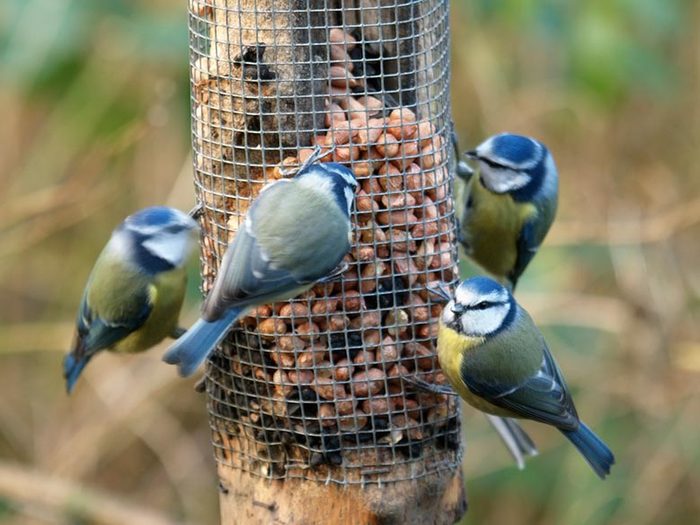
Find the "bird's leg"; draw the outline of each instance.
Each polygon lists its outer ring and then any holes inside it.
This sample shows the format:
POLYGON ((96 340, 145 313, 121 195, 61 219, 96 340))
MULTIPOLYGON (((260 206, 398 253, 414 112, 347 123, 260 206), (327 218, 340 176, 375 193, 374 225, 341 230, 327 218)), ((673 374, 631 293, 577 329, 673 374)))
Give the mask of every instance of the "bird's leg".
POLYGON ((304 170, 327 155, 332 154, 335 149, 335 145, 330 146, 329 148, 323 151, 321 147, 317 145, 314 149, 313 153, 297 168, 289 170, 279 170, 285 178, 290 177, 293 173, 295 174, 300 172, 304 170))
POLYGON ((426 285, 426 289, 432 294, 446 303, 452 300, 452 295, 447 286, 444 282, 441 281, 436 284, 430 283, 426 285))
POLYGON ((177 339, 186 333, 187 329, 186 329, 182 327, 175 327, 172 332, 171 331, 170 337, 174 339, 177 339))
POLYGON ((450 136, 455 155, 456 169, 456 176, 463 180, 465 183, 470 180, 474 172, 470 166, 461 158, 461 153, 459 147, 457 135, 454 128, 454 124, 452 121, 450 136))
POLYGON ((203 205, 201 203, 197 203, 188 213, 189 216, 196 220, 200 218, 203 213, 204 209, 203 205))
POLYGON ((194 388, 195 392, 200 393, 204 393, 206 390, 206 375, 203 375, 195 384, 193 388, 194 388))
POLYGON ((433 383, 429 383, 414 376, 401 375, 401 380, 416 389, 425 391, 430 393, 455 396, 459 396, 452 388, 446 385, 438 385, 433 383))
POLYGON ((321 284, 330 282, 335 280, 339 277, 349 268, 349 264, 345 261, 343 261, 327 275, 315 282, 321 284))

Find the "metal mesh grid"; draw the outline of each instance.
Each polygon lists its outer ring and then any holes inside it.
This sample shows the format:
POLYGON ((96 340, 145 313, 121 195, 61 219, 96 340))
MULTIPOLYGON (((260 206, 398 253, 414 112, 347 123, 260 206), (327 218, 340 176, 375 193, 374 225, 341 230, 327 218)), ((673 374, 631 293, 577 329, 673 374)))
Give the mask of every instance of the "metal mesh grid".
POLYGON ((436 0, 330 0, 307 2, 292 0, 211 0, 190 2, 190 24, 193 136, 196 195, 203 208, 203 291, 207 293, 228 242, 233 238, 250 204, 267 182, 287 176, 318 147, 329 154, 322 160, 341 162, 352 168, 361 185, 353 210, 354 242, 345 273, 333 282, 318 285, 298 299, 257 308, 247 314, 208 364, 206 385, 216 460, 254 474, 274 478, 296 477, 343 483, 378 483, 410 479, 456 468, 461 458, 458 404, 450 397, 406 390, 400 375, 415 375, 428 382, 445 383, 433 349, 441 306, 433 302, 425 287, 434 280, 453 284, 457 276, 454 216, 451 199, 450 149, 448 2, 436 0))

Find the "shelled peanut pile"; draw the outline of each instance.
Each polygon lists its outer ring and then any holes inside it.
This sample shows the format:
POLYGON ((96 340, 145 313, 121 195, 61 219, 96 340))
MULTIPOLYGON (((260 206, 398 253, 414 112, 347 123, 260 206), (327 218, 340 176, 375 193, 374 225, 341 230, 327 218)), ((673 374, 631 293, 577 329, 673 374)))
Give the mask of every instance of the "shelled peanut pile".
MULTIPOLYGON (((230 190, 255 197, 262 186, 259 182, 287 177, 314 152, 314 146, 321 147, 322 162, 339 162, 350 167, 360 183, 353 216, 353 248, 345 258, 347 268, 338 279, 318 285, 296 300, 262 306, 248 313, 231 336, 235 344, 216 355, 209 370, 208 388, 218 450, 229 461, 230 437, 244 432, 260 445, 241 454, 268 466, 338 464, 350 466, 392 463, 398 452, 406 462, 421 456, 425 445, 456 451, 459 447, 459 431, 454 398, 407 389, 400 376, 414 376, 442 385, 446 380, 438 366, 434 345, 442 305, 434 302, 426 287, 439 282, 452 283, 456 278, 454 235, 445 139, 433 123, 383 95, 376 76, 358 74, 364 51, 351 35, 337 28, 330 31, 329 94, 324 117, 326 129, 316 133, 308 147, 299 150, 251 181, 235 180, 230 190), (362 459, 348 455, 365 447, 377 448, 377 453, 362 459)), ((246 211, 240 208, 226 220, 232 239, 246 211)), ((213 267, 204 267, 205 278, 214 275, 213 267)), ((207 251, 214 248, 212 239, 205 238, 207 251)))

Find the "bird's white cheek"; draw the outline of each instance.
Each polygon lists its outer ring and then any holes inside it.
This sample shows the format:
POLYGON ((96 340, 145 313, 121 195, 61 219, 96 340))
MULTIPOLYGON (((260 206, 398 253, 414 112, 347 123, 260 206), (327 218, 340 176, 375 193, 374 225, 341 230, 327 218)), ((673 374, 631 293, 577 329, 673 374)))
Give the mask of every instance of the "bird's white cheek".
POLYGON ((441 320, 443 324, 447 325, 451 324, 454 320, 455 316, 451 308, 454 306, 454 301, 450 301, 444 308, 441 315, 441 320))
POLYGON ((480 173, 487 188, 496 193, 504 193, 520 189, 527 185, 530 181, 530 176, 523 172, 508 169, 496 168, 487 164, 482 162, 480 165, 480 173))
POLYGON ((503 305, 501 306, 493 307, 483 310, 472 310, 467 312, 463 315, 461 320, 463 329, 466 334, 478 336, 484 336, 492 333, 498 330, 503 324, 508 313, 509 305, 503 305))
POLYGON ((175 234, 161 234, 145 241, 142 245, 155 256, 169 262, 174 266, 178 266, 182 264, 191 247, 191 238, 189 235, 175 234))

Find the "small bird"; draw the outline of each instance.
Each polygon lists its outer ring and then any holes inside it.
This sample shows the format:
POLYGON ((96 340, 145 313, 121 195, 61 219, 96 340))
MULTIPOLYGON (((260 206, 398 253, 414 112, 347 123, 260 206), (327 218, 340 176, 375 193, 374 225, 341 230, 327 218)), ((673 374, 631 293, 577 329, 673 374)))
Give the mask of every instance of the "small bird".
POLYGON ((502 282, 508 282, 513 290, 520 277, 543 241, 555 217, 558 197, 558 174, 553 158, 543 143, 528 137, 506 133, 490 137, 475 149, 466 153, 467 157, 477 161, 480 176, 471 178, 460 226, 459 239, 467 255, 502 282))
POLYGON ((109 241, 99 256, 89 277, 78 312, 74 342, 63 363, 67 392, 71 392, 83 369, 96 353, 105 350, 121 353, 133 353, 147 350, 168 336, 175 337, 179 336, 178 317, 185 296, 186 284, 185 264, 196 245, 197 224, 190 216, 176 209, 165 207, 149 207, 128 216, 113 232, 109 241))
POLYGON ((317 163, 302 167, 294 178, 278 180, 266 187, 250 206, 242 226, 226 251, 211 290, 203 305, 201 318, 179 339, 170 347, 164 357, 165 362, 178 365, 180 375, 185 376, 192 374, 224 338, 235 321, 248 309, 259 305, 292 298, 302 293, 336 269, 351 248, 351 231, 350 214, 358 184, 353 174, 348 168, 336 163, 317 163))
POLYGON ((599 477, 605 478, 615 461, 613 454, 604 442, 579 419, 572 399, 560 370, 554 360, 541 333, 528 314, 515 300, 509 290, 492 279, 481 276, 463 281, 456 290, 454 298, 446 305, 441 316, 438 338, 438 357, 442 368, 451 384, 464 400, 481 411, 498 416, 530 419, 556 427, 574 444, 599 477))

